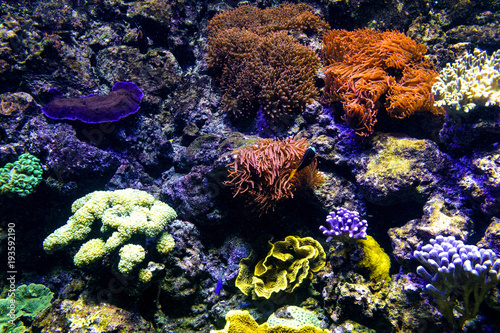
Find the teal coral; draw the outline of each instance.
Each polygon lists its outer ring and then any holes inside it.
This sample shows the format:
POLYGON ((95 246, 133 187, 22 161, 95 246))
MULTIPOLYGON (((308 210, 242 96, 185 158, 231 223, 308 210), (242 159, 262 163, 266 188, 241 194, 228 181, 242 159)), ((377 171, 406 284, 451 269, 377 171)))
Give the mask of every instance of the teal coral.
POLYGON ((42 179, 42 170, 39 159, 31 154, 25 153, 20 156, 16 162, 12 163, 8 163, 2 168, 0 168, 0 193, 11 195, 16 194, 21 197, 24 197, 30 195, 40 183, 42 179))
POLYGON ((120 256, 119 270, 123 273, 130 273, 145 257, 145 251, 139 244, 132 248, 126 242, 136 235, 143 235, 147 237, 159 237, 161 244, 158 251, 162 254, 168 253, 173 247, 175 243, 172 237, 164 231, 166 225, 177 217, 176 212, 169 206, 143 191, 130 189, 111 191, 99 191, 93 192, 75 201, 72 206, 73 215, 68 219, 66 224, 56 230, 45 239, 43 245, 45 251, 50 254, 74 242, 84 240, 92 230, 95 220, 103 221, 99 231, 104 235, 112 233, 107 239, 101 238, 91 239, 82 245, 74 258, 75 265, 79 267, 86 266, 95 262, 106 254, 119 250, 120 256), (168 239, 168 247, 162 243, 168 239))
POLYGON ((16 288, 14 292, 5 299, 0 299, 0 332, 28 332, 27 328, 23 324, 28 321, 33 321, 37 314, 50 306, 53 294, 46 286, 39 284, 30 284, 28 285, 21 285, 16 288))

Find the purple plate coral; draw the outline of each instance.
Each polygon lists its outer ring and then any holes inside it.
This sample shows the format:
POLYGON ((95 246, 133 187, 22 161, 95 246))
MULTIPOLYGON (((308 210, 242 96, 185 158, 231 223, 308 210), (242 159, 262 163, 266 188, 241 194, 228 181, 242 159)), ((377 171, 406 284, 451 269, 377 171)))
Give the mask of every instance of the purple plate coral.
POLYGON ((136 112, 140 109, 139 105, 144 95, 137 85, 132 82, 125 82, 119 81, 113 86, 112 90, 108 95, 98 96, 90 95, 90 96, 66 98, 67 97, 58 96, 42 108, 42 112, 49 118, 58 119, 79 120, 86 123, 94 123, 113 122, 136 112))

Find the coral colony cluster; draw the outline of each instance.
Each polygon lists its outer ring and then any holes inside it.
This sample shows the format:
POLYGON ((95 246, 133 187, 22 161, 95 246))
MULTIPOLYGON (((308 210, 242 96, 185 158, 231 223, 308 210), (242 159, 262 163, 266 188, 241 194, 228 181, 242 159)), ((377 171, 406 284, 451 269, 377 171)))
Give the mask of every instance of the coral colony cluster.
POLYGON ((500 332, 495 312, 500 302, 500 60, 498 25, 500 1, 399 1, 396 7, 393 2, 304 0, 302 4, 274 1, 75 0, 43 1, 0 0, 0 253, 8 258, 8 269, 0 281, 0 332, 39 332, 316 333, 339 332, 500 332), (484 237, 474 245, 469 236, 484 231, 484 237))
POLYGON ((491 249, 481 249, 473 245, 465 245, 461 240, 457 240, 452 236, 445 237, 440 235, 430 240, 430 244, 424 245, 421 249, 414 252, 415 258, 424 265, 417 268, 417 273, 428 282, 426 289, 433 297, 441 313, 452 323, 457 327, 461 327, 465 321, 476 317, 481 303, 489 290, 493 288, 499 282, 500 268, 500 259, 491 249), (461 315, 457 320, 454 315, 454 309, 461 315), (463 302, 463 306, 456 302, 463 302))
POLYGON ((327 217, 326 221, 329 227, 321 226, 319 228, 328 238, 325 240, 328 242, 333 239, 345 241, 349 240, 366 239, 367 237, 366 230, 368 221, 360 219, 359 213, 355 211, 351 211, 344 208, 340 208, 335 212, 331 212, 327 217))
POLYGON ((496 106, 500 105, 500 51, 496 51, 490 56, 484 51, 476 49, 471 53, 467 52, 459 59, 452 64, 448 63, 442 70, 440 74, 432 88, 432 91, 436 98, 435 106, 439 107, 444 106, 450 114, 463 115, 479 106, 496 106))

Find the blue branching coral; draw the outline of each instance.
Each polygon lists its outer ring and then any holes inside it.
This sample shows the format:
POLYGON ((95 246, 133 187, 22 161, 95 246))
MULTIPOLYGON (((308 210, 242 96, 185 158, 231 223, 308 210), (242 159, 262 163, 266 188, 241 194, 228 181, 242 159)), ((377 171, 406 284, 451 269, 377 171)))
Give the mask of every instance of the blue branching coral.
POLYGON ((466 245, 452 236, 446 237, 439 235, 435 239, 431 239, 429 244, 414 252, 415 258, 424 265, 417 268, 417 273, 428 282, 424 290, 433 296, 439 310, 455 328, 461 328, 466 321, 476 317, 481 303, 489 290, 497 284, 499 279, 500 261, 491 249, 481 249, 473 245, 466 245), (459 314, 458 318, 454 316, 454 310, 459 314))
POLYGON ((367 237, 366 231, 367 225, 367 220, 361 220, 358 212, 348 210, 344 208, 339 208, 336 213, 332 211, 327 217, 326 221, 330 227, 320 226, 319 228, 323 233, 324 235, 328 236, 326 241, 328 242, 333 239, 337 239, 343 241, 362 239, 366 239, 367 237))

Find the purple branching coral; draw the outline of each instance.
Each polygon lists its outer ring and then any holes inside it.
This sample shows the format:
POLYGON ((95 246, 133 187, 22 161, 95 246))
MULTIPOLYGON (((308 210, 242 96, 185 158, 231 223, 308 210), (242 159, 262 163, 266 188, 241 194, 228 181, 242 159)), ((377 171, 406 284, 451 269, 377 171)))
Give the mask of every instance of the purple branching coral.
POLYGON ((341 241, 345 241, 361 239, 366 239, 367 237, 366 231, 367 225, 367 220, 361 220, 358 212, 348 210, 344 208, 339 208, 336 213, 332 211, 327 217, 326 221, 330 227, 320 226, 319 228, 323 233, 324 235, 328 236, 326 241, 328 242, 333 239, 337 239, 341 241))
POLYGON ((461 329, 465 322, 476 317, 481 303, 489 290, 497 284, 499 279, 500 261, 491 249, 481 249, 473 245, 466 245, 460 240, 455 240, 454 236, 444 237, 440 235, 431 240, 429 244, 414 252, 415 258, 424 265, 417 268, 417 273, 428 282, 425 289, 428 293, 432 295, 439 310, 455 328, 461 329), (459 315, 457 319, 454 315, 454 311, 459 315))

